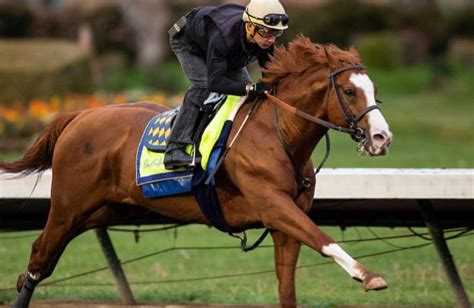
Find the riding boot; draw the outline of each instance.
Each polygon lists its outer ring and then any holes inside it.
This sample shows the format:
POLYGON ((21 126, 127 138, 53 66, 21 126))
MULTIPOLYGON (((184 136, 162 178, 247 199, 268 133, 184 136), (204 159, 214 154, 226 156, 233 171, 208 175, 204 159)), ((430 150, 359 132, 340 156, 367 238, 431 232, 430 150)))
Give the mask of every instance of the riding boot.
POLYGON ((181 107, 181 109, 173 125, 172 131, 169 137, 164 159, 164 165, 166 169, 172 169, 189 166, 193 161, 193 157, 184 150, 188 144, 193 144, 192 138, 196 122, 199 116, 200 108, 191 103, 185 101, 181 107))
POLYGON ((185 151, 187 144, 183 143, 169 142, 165 154, 164 161, 164 165, 166 169, 174 169, 182 167, 186 167, 190 165, 193 161, 193 157, 185 151))

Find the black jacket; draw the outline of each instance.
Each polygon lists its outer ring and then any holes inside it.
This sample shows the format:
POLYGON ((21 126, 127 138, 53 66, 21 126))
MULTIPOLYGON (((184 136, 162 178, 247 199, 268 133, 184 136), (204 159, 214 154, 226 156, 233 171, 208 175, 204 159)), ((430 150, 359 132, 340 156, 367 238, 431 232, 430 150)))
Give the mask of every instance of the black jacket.
POLYGON ((246 95, 245 84, 231 80, 227 75, 228 71, 239 69, 258 59, 260 66, 264 66, 273 50, 273 46, 265 50, 260 48, 257 44, 251 44, 246 42, 246 34, 242 17, 245 7, 233 4, 229 4, 216 7, 209 6, 194 8, 187 16, 187 22, 184 30, 187 40, 191 46, 191 50, 196 54, 202 57, 206 58, 208 71, 208 87, 210 91, 226 94, 239 95, 246 95))

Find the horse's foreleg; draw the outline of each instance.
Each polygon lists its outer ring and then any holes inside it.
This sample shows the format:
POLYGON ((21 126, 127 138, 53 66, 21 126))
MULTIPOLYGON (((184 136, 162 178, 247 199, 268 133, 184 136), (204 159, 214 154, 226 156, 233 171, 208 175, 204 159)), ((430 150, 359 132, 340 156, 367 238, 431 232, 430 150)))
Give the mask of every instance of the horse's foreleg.
POLYGON ((336 243, 333 243, 323 247, 322 253, 330 257, 338 264, 354 279, 362 283, 363 286, 366 291, 375 290, 379 290, 387 288, 387 284, 379 275, 374 273, 369 270, 363 265, 354 259, 348 254, 336 243))
POLYGON ((295 271, 301 245, 300 242, 297 241, 283 233, 278 231, 272 231, 272 236, 274 244, 275 264, 276 272, 279 284, 279 293, 280 305, 283 307, 296 307, 295 277, 295 271))
POLYGON ((338 264, 354 279, 362 283, 365 291, 385 289, 387 285, 383 279, 378 275, 372 272, 360 263, 356 261, 350 256, 329 236, 322 231, 291 199, 288 195, 281 193, 274 193, 269 199, 274 205, 271 211, 266 211, 261 217, 266 227, 273 230, 278 230, 309 246, 324 256, 330 257, 338 264))

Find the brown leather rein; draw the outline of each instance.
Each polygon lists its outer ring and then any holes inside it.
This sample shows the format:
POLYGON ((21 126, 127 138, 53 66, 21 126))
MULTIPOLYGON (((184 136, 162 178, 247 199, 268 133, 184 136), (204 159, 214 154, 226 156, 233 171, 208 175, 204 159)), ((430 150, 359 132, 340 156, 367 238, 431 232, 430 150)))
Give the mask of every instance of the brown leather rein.
MULTIPOLYGON (((266 92, 267 98, 286 111, 327 128, 350 134, 353 139, 358 142, 365 142, 366 138, 363 128, 357 127, 357 124, 364 115, 373 110, 380 109, 378 106, 371 106, 366 109, 354 117, 344 106, 341 101, 338 91, 337 92, 336 76, 341 73, 348 70, 360 70, 365 68, 359 64, 353 66, 345 67, 330 73, 329 78, 335 91, 338 104, 345 118, 349 123, 349 127, 343 127, 318 118, 299 110, 295 107, 290 105, 282 100, 266 92)), ((310 186, 316 175, 322 167, 329 155, 330 147, 329 135, 326 131, 326 154, 319 166, 314 173, 312 178, 305 177, 301 167, 295 160, 292 155, 289 145, 284 139, 278 124, 278 115, 274 104, 275 127, 281 142, 287 154, 295 169, 297 177, 301 179, 302 188, 298 190, 294 200, 296 201, 303 192, 310 186)), ((222 164, 233 143, 238 137, 242 128, 245 124, 255 108, 258 101, 257 96, 255 99, 234 139, 221 156, 216 165, 205 182, 205 185, 209 185, 214 178, 215 174, 222 164)), ((242 237, 232 233, 228 234, 241 240, 241 249, 246 252, 250 251, 258 247, 260 244, 270 232, 268 227, 252 246, 247 246, 247 237, 244 230, 242 237)))
POLYGON ((299 110, 273 95, 269 93, 266 93, 267 98, 284 110, 288 112, 325 127, 331 129, 349 134, 356 141, 360 141, 365 138, 365 134, 362 128, 358 127, 357 123, 362 119, 364 115, 373 110, 381 108, 376 105, 370 106, 355 116, 350 113, 343 105, 338 91, 338 87, 336 81, 336 76, 341 73, 348 70, 361 70, 366 69, 361 65, 354 65, 352 66, 344 67, 333 72, 330 72, 329 77, 332 84, 332 87, 335 93, 338 104, 344 117, 349 123, 349 127, 343 127, 321 119, 299 110))

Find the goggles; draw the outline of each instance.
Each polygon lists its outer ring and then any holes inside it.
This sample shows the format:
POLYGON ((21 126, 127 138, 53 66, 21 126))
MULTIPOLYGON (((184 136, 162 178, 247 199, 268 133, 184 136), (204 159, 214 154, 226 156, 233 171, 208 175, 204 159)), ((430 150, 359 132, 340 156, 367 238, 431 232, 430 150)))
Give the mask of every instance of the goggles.
POLYGON ((278 37, 282 35, 283 34, 283 30, 279 30, 263 27, 255 25, 256 31, 261 37, 265 38, 278 37))
POLYGON ((266 25, 271 26, 275 26, 279 24, 281 22, 283 26, 287 26, 289 22, 289 18, 288 15, 284 14, 275 14, 271 13, 266 15, 262 18, 257 17, 250 14, 249 15, 248 9, 246 12, 248 16, 258 20, 262 20, 266 25))

